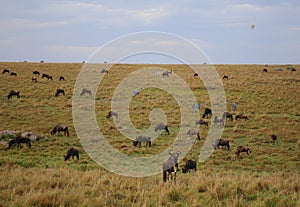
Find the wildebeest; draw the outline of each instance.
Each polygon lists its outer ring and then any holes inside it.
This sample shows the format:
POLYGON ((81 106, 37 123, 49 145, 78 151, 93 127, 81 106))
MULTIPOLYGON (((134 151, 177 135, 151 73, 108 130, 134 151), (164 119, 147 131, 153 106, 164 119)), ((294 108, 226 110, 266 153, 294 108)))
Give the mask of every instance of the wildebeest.
POLYGON ((235 102, 233 102, 232 105, 232 111, 236 111, 237 107, 237 103, 235 102))
POLYGON ((20 98, 20 92, 19 91, 11 90, 7 97, 9 99, 13 97, 11 96, 18 96, 16 97, 20 98))
POLYGON ((144 142, 146 143, 146 146, 151 147, 151 137, 148 137, 140 135, 138 136, 137 136, 135 140, 133 142, 133 146, 138 147, 136 146, 141 147, 141 143, 144 142))
POLYGON ((37 78, 33 76, 32 78, 32 82, 37 82, 37 78))
POLYGON ((84 96, 82 95, 87 94, 92 95, 92 94, 91 90, 90 90, 83 88, 80 94, 80 96, 84 96))
POLYGON ((219 138, 221 139, 216 139, 215 144, 213 146, 215 150, 220 146, 226 146, 229 151, 230 149, 230 145, 228 140, 226 140, 219 138))
POLYGON ((112 117, 114 117, 118 118, 118 113, 117 112, 109 111, 109 112, 106 117, 108 119, 112 117))
POLYGON ((205 107, 204 112, 202 116, 202 118, 207 118, 209 115, 212 116, 212 110, 210 108, 206 108, 205 107))
POLYGON ((247 115, 239 114, 235 116, 235 118, 236 120, 241 119, 248 120, 248 116, 247 115))
POLYGON ((46 74, 42 74, 42 78, 47 78, 49 81, 49 79, 53 80, 53 77, 50 75, 46 74))
POLYGON ((39 71, 38 71, 33 71, 33 75, 38 75, 39 77, 40 73, 39 71))
POLYGON ((274 146, 277 139, 277 135, 273 134, 271 136, 273 143, 274 146))
POLYGON ((238 146, 237 149, 236 153, 238 158, 241 152, 246 152, 248 156, 250 152, 251 154, 251 149, 250 151, 249 147, 245 146, 238 146))
POLYGON ((64 81, 66 79, 62 76, 60 76, 59 79, 59 81, 64 81))
POLYGON ((233 121, 233 114, 232 114, 228 112, 224 112, 223 115, 223 119, 231 119, 229 120, 233 121))
POLYGON ((17 73, 16 72, 12 72, 11 71, 10 76, 17 76, 17 73))
POLYGON ((65 95, 65 91, 62 89, 57 89, 55 95, 56 97, 60 95, 58 94, 62 94, 65 95))
POLYGON ((267 72, 269 71, 265 68, 264 70, 263 68, 263 72, 267 72))
POLYGON ((204 125, 208 127, 208 122, 204 120, 201 119, 195 122, 196 126, 197 124, 202 125, 204 125))
POLYGON ((77 159, 78 161, 79 159, 79 151, 78 150, 74 148, 70 148, 67 152, 67 155, 64 156, 64 160, 66 161, 70 159, 71 156, 72 158, 73 160, 75 156, 77 159))
POLYGON ((193 76, 195 77, 198 77, 198 74, 196 73, 195 72, 193 76))
POLYGON ((140 91, 140 89, 135 89, 133 92, 132 97, 134 97, 138 95, 139 95, 140 91))
POLYGON ((2 74, 8 73, 11 72, 7 69, 4 69, 2 72, 2 74))
POLYGON ((168 75, 172 74, 172 70, 170 71, 164 71, 162 74, 162 76, 170 76, 168 75))
POLYGON ((224 79, 228 79, 228 76, 224 75, 223 78, 224 79))
POLYGON ((190 160, 187 160, 185 165, 182 169, 182 173, 186 173, 192 171, 190 170, 194 170, 196 173, 197 169, 197 162, 193 160, 189 159, 190 160))
POLYGON ((69 136, 69 131, 67 126, 59 125, 57 125, 52 129, 51 134, 52 135, 53 135, 57 133, 58 133, 58 136, 62 136, 61 132, 64 132, 64 137, 65 135, 69 136))
POLYGON ((220 124, 224 126, 225 125, 225 121, 224 117, 218 118, 220 117, 215 116, 214 119, 214 124, 220 123, 220 124))
POLYGON ((198 103, 197 103, 193 105, 192 108, 192 113, 196 112, 194 111, 196 110, 200 110, 201 105, 198 103))
POLYGON ((170 179, 169 178, 170 176, 172 181, 174 179, 175 183, 176 181, 176 173, 178 169, 178 158, 180 153, 173 153, 169 152, 170 157, 164 162, 162 167, 163 169, 163 181, 165 182, 170 179), (174 173, 174 177, 173 178, 172 173, 174 173))
POLYGON ((24 143, 29 147, 27 148, 31 148, 31 142, 29 138, 24 138, 16 137, 16 138, 9 141, 9 144, 8 149, 11 149, 13 145, 17 145, 19 146, 22 144, 20 143, 24 143))
POLYGON ((102 69, 101 73, 108 73, 108 70, 104 69, 102 69))
POLYGON ((166 125, 162 123, 158 124, 155 128, 155 132, 165 130, 168 135, 170 134, 170 132, 167 125, 166 125))
POLYGON ((279 68, 274 69, 277 71, 283 71, 281 70, 283 69, 279 68))
POLYGON ((196 135, 198 140, 200 140, 200 134, 199 130, 188 130, 187 135, 191 136, 196 135))

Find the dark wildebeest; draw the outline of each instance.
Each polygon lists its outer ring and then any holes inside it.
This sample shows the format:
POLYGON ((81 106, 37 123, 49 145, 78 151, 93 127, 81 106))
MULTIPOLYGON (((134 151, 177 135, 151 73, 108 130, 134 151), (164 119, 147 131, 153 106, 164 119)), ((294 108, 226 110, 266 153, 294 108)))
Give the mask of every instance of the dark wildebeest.
POLYGON ((263 68, 263 72, 267 72, 269 71, 265 68, 264 70, 263 68))
POLYGON ((108 119, 112 117, 114 117, 118 118, 118 113, 117 112, 109 111, 109 112, 106 117, 108 119))
POLYGON ((58 94, 62 94, 65 95, 65 91, 62 89, 57 89, 55 95, 56 97, 60 95, 58 94))
POLYGON ((59 81, 64 81, 66 79, 62 76, 60 76, 59 79, 59 81))
POLYGON ((91 90, 90 90, 83 88, 80 94, 80 96, 84 96, 82 95, 87 94, 92 95, 92 94, 91 90))
POLYGON ((38 71, 33 71, 33 75, 38 75, 39 77, 40 73, 39 71, 38 71))
POLYGON ((228 112, 224 112, 223 115, 223 119, 231 119, 229 120, 233 121, 233 114, 232 114, 228 112))
POLYGON ((229 141, 227 140, 222 139, 220 138, 221 139, 216 139, 215 144, 213 146, 215 150, 220 146, 226 146, 229 151, 230 149, 229 141))
POLYGON ((9 144, 8 149, 11 149, 13 145, 16 145, 21 146, 21 143, 25 143, 28 147, 29 148, 31 148, 31 142, 29 138, 23 138, 17 137, 14 139, 9 141, 9 144))
POLYGON ((53 80, 53 77, 50 75, 46 74, 42 74, 42 78, 47 78, 49 81, 49 79, 53 80))
POLYGON ((248 120, 248 116, 247 115, 239 114, 235 116, 235 118, 236 120, 241 119, 248 120))
POLYGON ((209 115, 212 116, 212 110, 210 108, 206 108, 205 107, 204 112, 202 116, 202 118, 208 118, 209 115))
POLYGON ((108 73, 108 70, 104 69, 100 72, 103 73, 108 73))
POLYGON ((190 136, 192 136, 196 135, 198 140, 200 140, 200 134, 199 130, 188 130, 187 134, 190 136))
POLYGON ((58 136, 62 136, 61 132, 64 132, 64 137, 65 135, 69 136, 69 131, 67 126, 59 125, 57 125, 52 129, 51 134, 52 135, 54 135, 57 131, 58 135, 58 136))
POLYGON ((178 158, 180 153, 174 153, 169 152, 170 157, 165 161, 164 162, 162 167, 163 169, 163 181, 165 182, 170 179, 169 178, 171 175, 171 180, 175 179, 174 180, 175 184, 176 182, 176 173, 178 169, 178 158), (174 173, 174 177, 173 178, 172 173, 174 173))
POLYGON ((220 124, 224 126, 225 125, 225 121, 224 117, 218 118, 220 117, 215 116, 214 119, 214 124, 220 123, 220 124))
POLYGON ((162 74, 162 76, 167 76, 168 78, 171 73, 172 75, 172 70, 170 71, 164 71, 162 74))
POLYGON ((250 151, 249 147, 245 146, 238 146, 237 149, 236 153, 238 158, 241 152, 246 152, 248 156, 250 152, 251 154, 251 149, 250 151))
POLYGON ((141 147, 141 143, 144 142, 146 143, 146 146, 151 147, 151 137, 148 137, 140 135, 139 136, 138 135, 134 141, 133 140, 133 144, 135 147, 139 146, 137 147, 141 147))
POLYGON ((4 69, 2 72, 2 74, 8 73, 8 75, 10 71, 8 69, 4 69))
POLYGON ((228 76, 224 75, 223 78, 224 79, 228 79, 228 76))
POLYGON ((13 97, 11 96, 18 96, 16 97, 20 98, 20 92, 19 91, 11 90, 7 97, 9 99, 13 97))
POLYGON ((197 169, 197 162, 190 159, 188 160, 187 160, 185 165, 182 169, 182 173, 186 173, 192 171, 190 170, 194 170, 196 173, 197 169))
POLYGON ((155 132, 165 130, 168 135, 170 134, 170 132, 167 125, 166 125, 162 123, 158 124, 155 128, 155 132))
POLYGON ((273 134, 271 136, 273 143, 274 146, 277 139, 277 135, 273 134))
POLYGON ((12 73, 11 71, 10 76, 17 76, 17 73, 13 72, 12 73))
POLYGON ((32 78, 32 82, 37 82, 37 78, 33 76, 32 78))
POLYGON ((200 120, 195 122, 196 126, 197 124, 201 125, 199 126, 204 125, 208 127, 208 122, 204 120, 200 119, 200 120))
POLYGON ((64 156, 64 160, 66 161, 70 159, 71 156, 72 158, 73 160, 75 156, 77 159, 78 161, 79 159, 79 151, 78 150, 74 148, 70 148, 67 152, 67 155, 64 156))
POLYGON ((198 77, 198 74, 196 73, 195 72, 193 76, 195 77, 198 77))

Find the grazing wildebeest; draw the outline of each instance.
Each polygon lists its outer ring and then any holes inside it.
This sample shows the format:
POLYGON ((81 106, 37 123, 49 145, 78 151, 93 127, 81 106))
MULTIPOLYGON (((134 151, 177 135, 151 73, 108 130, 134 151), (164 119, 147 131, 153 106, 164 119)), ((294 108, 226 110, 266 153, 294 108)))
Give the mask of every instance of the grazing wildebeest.
POLYGON ((248 116, 247 115, 239 114, 235 116, 235 118, 236 120, 241 119, 248 120, 248 116))
POLYGON ((38 71, 33 71, 33 75, 38 75, 39 77, 40 73, 39 71, 38 71))
POLYGON ((137 147, 141 147, 141 143, 144 142, 146 143, 146 146, 151 147, 151 137, 148 137, 140 135, 139 136, 138 135, 134 141, 133 140, 133 144, 135 147, 139 146, 137 147))
POLYGON ((118 113, 117 112, 109 111, 109 112, 106 117, 108 119, 114 116, 114 117, 118 118, 118 113))
POLYGON ((108 73, 108 70, 104 69, 100 72, 103 73, 108 73))
POLYGON ((171 175, 171 180, 175 179, 174 180, 175 184, 176 182, 176 173, 178 169, 178 158, 180 153, 173 153, 169 152, 170 157, 165 161, 164 162, 162 167, 163 169, 163 181, 165 182, 170 179, 169 178, 171 175), (173 178, 172 173, 174 173, 174 177, 173 178))
POLYGON ((168 135, 170 134, 170 132, 167 125, 166 125, 162 123, 158 124, 155 128, 155 132, 165 130, 168 135))
POLYGON ((60 95, 58 94, 62 94, 65 95, 65 91, 62 89, 57 89, 55 95, 56 97, 60 95))
POLYGON ((171 73, 172 75, 172 70, 170 71, 164 71, 162 74, 162 76, 168 76, 168 78, 171 73))
POLYGON ((37 78, 33 76, 32 78, 32 82, 37 82, 37 78))
POLYGON ((279 68, 274 69, 277 71, 283 71, 281 70, 283 69, 279 68))
POLYGON ((228 76, 224 75, 223 78, 224 79, 228 79, 228 76))
POLYGON ((195 122, 196 126, 197 124, 201 125, 199 126, 204 125, 208 127, 208 122, 204 120, 200 119, 200 120, 195 122))
POLYGON ((66 79, 62 76, 60 76, 59 79, 59 81, 64 81, 66 79))
POLYGON ((21 143, 25 143, 28 147, 29 148, 31 148, 31 142, 29 138, 23 138, 17 137, 14 139, 9 141, 9 144, 8 149, 11 149, 13 145, 16 145, 21 146, 21 143))
POLYGON ((192 113, 196 112, 194 111, 198 109, 199 111, 201 106, 199 103, 197 103, 193 105, 192 108, 192 113))
POLYGON ((18 96, 16 97, 20 98, 20 92, 19 91, 11 90, 7 97, 9 99, 13 97, 11 96, 18 96))
POLYGON ((263 68, 263 72, 267 72, 269 71, 265 68, 264 70, 263 68))
POLYGON ((83 95, 86 94, 92 95, 92 94, 91 90, 90 90, 83 88, 80 94, 81 97, 83 95))
POLYGON ((237 103, 235 102, 233 102, 232 105, 232 111, 236 111, 237 107, 237 103))
POLYGON ((274 146, 277 139, 277 135, 273 134, 271 136, 273 143, 274 146))
POLYGON ((58 136, 62 136, 61 132, 64 132, 64 137, 65 135, 69 136, 69 131, 67 126, 59 125, 57 125, 52 129, 51 134, 52 135, 54 135, 57 131, 58 135, 58 136))
POLYGON ((225 125, 225 121, 224 117, 218 118, 216 115, 214 118, 214 124, 220 123, 220 124, 224 126, 225 125))
POLYGON ((133 92, 132 97, 134 97, 138 95, 139 95, 140 91, 140 89, 135 89, 133 92))
POLYGON ((241 152, 246 152, 248 156, 250 152, 251 154, 251 149, 250 151, 249 147, 245 146, 238 146, 237 149, 236 153, 238 158, 241 152))
POLYGON ((12 73, 11 71, 10 76, 17 76, 17 73, 13 72, 12 73))
POLYGON ((2 72, 2 74, 8 73, 11 72, 7 69, 4 69, 2 72))
POLYGON ((229 120, 233 121, 233 114, 232 114, 228 112, 224 112, 223 115, 223 119, 231 119, 229 120))
POLYGON ((221 139, 216 139, 215 144, 213 146, 215 150, 220 146, 226 146, 229 151, 230 149, 230 145, 228 140, 226 140, 219 138, 221 139))
POLYGON ((198 74, 196 73, 195 72, 193 76, 195 77, 198 77, 198 74))
POLYGON ((64 156, 64 160, 66 161, 70 159, 71 156, 72 158, 73 160, 75 156, 77 159, 78 161, 79 159, 79 151, 78 150, 74 148, 70 148, 67 152, 67 155, 64 156))
POLYGON ((199 130, 188 130, 187 134, 190 136, 196 135, 198 140, 200 140, 200 134, 199 130))
POLYGON ((53 80, 53 77, 50 75, 46 74, 42 74, 42 78, 47 78, 49 81, 49 79, 53 80))
POLYGON ((212 110, 210 108, 206 108, 205 107, 204 112, 202 116, 202 118, 206 118, 207 116, 207 119, 209 115, 212 116, 212 110))
POLYGON ((188 173, 192 170, 194 170, 196 173, 197 169, 197 162, 193 160, 189 159, 190 160, 187 160, 185 165, 182 169, 182 173, 187 173, 188 171, 188 173))

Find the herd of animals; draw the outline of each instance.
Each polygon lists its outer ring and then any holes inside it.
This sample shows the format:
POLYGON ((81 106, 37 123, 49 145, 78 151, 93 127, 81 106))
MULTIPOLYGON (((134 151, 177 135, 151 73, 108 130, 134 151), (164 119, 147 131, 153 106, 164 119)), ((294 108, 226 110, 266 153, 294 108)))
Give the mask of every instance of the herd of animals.
MULTIPOLYGON (((168 181, 166 180, 172 179, 176 182, 176 173, 178 170, 178 158, 181 152, 173 153, 169 152, 170 157, 164 162, 162 166, 163 174, 163 181, 168 181)), ((226 118, 233 121, 235 115, 235 120, 244 119, 245 121, 249 119, 247 115, 241 114, 234 115, 234 113, 224 112, 222 117, 215 116, 213 120, 213 124, 220 124, 224 126, 226 118)), ((27 145, 31 149, 31 141, 28 137, 17 136, 13 139, 9 140, 8 145, 8 149, 11 149, 15 145, 19 146, 23 143, 27 145)), ((56 125, 49 134, 53 135, 58 134, 58 136, 62 136, 62 131, 64 134, 64 136, 69 136, 69 130, 67 126, 60 125, 56 125)), ((151 147, 151 137, 143 136, 139 135, 133 142, 133 147, 141 147, 141 143, 146 143, 146 146, 151 147)), ((203 125, 208 127, 208 122, 203 119, 214 116, 210 108, 205 108, 201 119, 195 122, 196 125, 203 125)), ((186 173, 192 170, 197 171, 197 164, 195 160, 188 159, 182 169, 182 173, 186 173)), ((215 139, 215 144, 212 146, 215 150, 219 147, 225 146, 229 151, 230 145, 229 141, 221 138, 215 139)), ((72 147, 67 151, 67 153, 64 157, 65 162, 71 158, 70 157, 79 159, 79 151, 72 147)), ((235 152, 238 158, 242 152, 243 152, 248 154, 252 152, 248 146, 238 146, 235 152)), ((169 135, 170 131, 166 124, 160 123, 155 128, 155 132, 159 132, 164 131, 169 135)), ((20 91, 11 90, 7 96, 8 100, 15 96, 20 99, 20 91)), ((195 130, 189 130, 187 135, 192 136, 196 136, 199 141, 200 139, 200 135, 199 131, 195 130)), ((33 71, 32 82, 37 82, 37 76, 41 76, 39 71, 33 71)), ((108 119, 112 117, 118 118, 117 112, 109 111, 106 117, 108 119)), ((11 76, 17 76, 17 73, 11 72, 7 69, 2 70, 2 74, 8 74, 11 76)), ((65 95, 65 91, 60 88, 56 90, 55 97, 59 96, 60 94, 65 95)), ((84 88, 80 94, 82 96, 85 94, 92 95, 91 91, 85 88, 84 88)), ((41 78, 46 78, 49 80, 53 80, 52 76, 48 74, 42 74, 41 78)), ((162 75, 168 77, 172 74, 172 70, 163 72, 162 75)), ((192 112, 193 112, 200 108, 200 104, 193 105, 192 112)), ((271 136, 274 145, 278 137, 274 133, 271 136)), ((232 105, 232 111, 235 112, 237 107, 237 103, 235 101, 232 105)), ((294 67, 289 67, 287 70, 296 71, 294 67)), ((60 81, 64 81, 65 79, 62 75, 59 78, 60 81)), ((108 70, 104 69, 100 73, 108 73, 108 70)), ((222 79, 228 79, 228 76, 224 75, 222 79)), ((266 68, 262 72, 269 72, 266 68)), ((195 72, 194 77, 199 75, 195 72)), ((281 70, 280 68, 276 68, 277 71, 281 70)))

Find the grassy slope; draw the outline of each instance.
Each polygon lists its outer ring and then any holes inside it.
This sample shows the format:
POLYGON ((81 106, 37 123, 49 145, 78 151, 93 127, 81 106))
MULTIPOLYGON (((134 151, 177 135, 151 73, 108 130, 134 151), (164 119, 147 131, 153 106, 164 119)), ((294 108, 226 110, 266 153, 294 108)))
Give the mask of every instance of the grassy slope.
MULTIPOLYGON (((6 146, 0 146, 0 168, 1 172, 0 185, 0 205, 23 206, 71 205, 126 206, 137 205, 155 206, 159 205, 198 206, 208 205, 217 206, 299 206, 300 170, 299 122, 300 118, 299 93, 300 77, 298 70, 295 74, 289 71, 275 72, 276 65, 269 66, 269 73, 262 73, 262 65, 216 65, 221 77, 228 74, 229 80, 223 80, 229 112, 232 101, 238 101, 238 112, 246 113, 249 117, 249 121, 227 121, 223 137, 231 142, 231 151, 219 149, 204 164, 198 164, 198 172, 186 175, 179 172, 177 184, 162 184, 161 175, 140 179, 123 177, 110 173, 95 164, 84 152, 76 135, 72 122, 72 91, 82 64, 18 63, 0 63, 0 69, 7 68, 18 73, 18 77, 11 77, 6 74, 0 74, 0 105, 0 130, 8 129, 12 130, 31 131, 43 137, 39 142, 33 142, 31 150, 24 147, 20 149, 5 150, 6 146), (58 123, 69 125, 71 137, 56 137, 49 134, 52 127, 58 123), (81 150, 81 159, 77 161, 63 162, 63 156, 70 145, 81 150), (238 161, 234 153, 236 145, 249 145, 253 153, 250 157, 243 156, 238 161), (34 70, 53 75, 54 81, 38 78, 38 83, 31 83, 31 77, 34 70), (13 89, 21 91, 21 99, 7 100, 6 95, 13 89), (279 140, 274 147, 270 141, 270 133, 277 133, 279 140), (66 92, 66 96, 54 97, 56 88, 63 88, 66 92), (65 81, 57 80, 60 75, 65 77, 65 81)), ((111 144, 121 152, 137 156, 154 154, 163 150, 172 142, 172 138, 166 138, 164 134, 154 142, 152 148, 134 148, 129 140, 123 138, 114 126, 112 120, 106 120, 105 116, 110 108, 108 103, 117 84, 129 73, 148 65, 116 65, 102 82, 97 93, 96 106, 97 118, 101 130, 111 144)), ((168 94, 159 90, 152 90, 150 98, 144 90, 130 105, 132 122, 139 128, 146 128, 149 124, 148 115, 153 107, 161 107, 166 113, 171 130, 171 137, 175 137, 180 125, 178 106, 172 98, 162 99, 168 94), (166 102, 171 108, 166 107, 166 102)), ((204 87, 188 68, 182 65, 159 65, 167 69, 172 69, 190 85, 198 100, 203 105, 209 106, 209 99, 204 87)), ((192 149, 180 165, 188 158, 197 159, 204 141, 195 143, 192 149)), ((201 136, 205 137, 209 129, 201 126, 201 136)))

